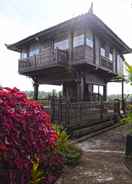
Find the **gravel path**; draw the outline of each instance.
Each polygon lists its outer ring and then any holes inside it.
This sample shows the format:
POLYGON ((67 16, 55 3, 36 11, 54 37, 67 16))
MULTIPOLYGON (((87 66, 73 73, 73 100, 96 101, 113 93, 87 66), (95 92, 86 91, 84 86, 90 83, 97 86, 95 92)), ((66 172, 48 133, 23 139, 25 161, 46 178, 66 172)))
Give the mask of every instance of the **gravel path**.
POLYGON ((80 163, 77 167, 73 168, 65 168, 64 174, 62 176, 57 183, 58 184, 112 184, 132 184, 132 174, 128 168, 126 167, 124 155, 125 147, 126 136, 128 132, 130 126, 126 125, 114 129, 110 131, 89 139, 81 143, 78 143, 78 145, 83 151, 82 159, 81 159, 80 163))

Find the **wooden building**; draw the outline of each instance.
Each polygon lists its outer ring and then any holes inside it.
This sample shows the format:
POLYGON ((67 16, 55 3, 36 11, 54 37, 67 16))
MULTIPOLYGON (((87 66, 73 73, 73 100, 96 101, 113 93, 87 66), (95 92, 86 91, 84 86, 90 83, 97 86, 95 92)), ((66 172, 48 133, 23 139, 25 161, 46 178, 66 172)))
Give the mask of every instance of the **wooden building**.
MULTIPOLYGON (((38 89, 40 84, 63 85, 63 100, 59 99, 58 101, 52 100, 50 111, 52 116, 52 121, 56 120, 62 123, 63 126, 73 131, 74 129, 74 136, 78 136, 86 134, 92 131, 95 131, 111 125, 111 119, 114 123, 120 115, 120 107, 119 103, 113 104, 106 103, 107 93, 107 82, 112 81, 117 76, 123 76, 123 66, 124 54, 130 53, 132 51, 120 38, 93 13, 92 9, 87 13, 76 17, 50 28, 28 37, 14 44, 6 45, 8 49, 15 51, 20 53, 20 58, 18 64, 18 70, 20 74, 30 77, 34 82, 34 99, 37 99, 38 95, 38 89)), ((122 84, 122 99, 123 97, 123 81, 122 84)))
POLYGON ((20 74, 30 77, 34 82, 34 98, 37 99, 38 94, 38 90, 39 84, 63 85, 63 94, 64 98, 70 101, 92 101, 102 96, 104 100, 106 100, 107 92, 107 83, 116 76, 123 73, 123 55, 131 52, 131 50, 122 40, 91 11, 87 13, 76 17, 45 30, 28 37, 16 43, 7 46, 8 49, 15 51, 20 52, 20 56, 18 70, 20 74), (97 93, 98 93, 98 97, 96 98, 97 93))

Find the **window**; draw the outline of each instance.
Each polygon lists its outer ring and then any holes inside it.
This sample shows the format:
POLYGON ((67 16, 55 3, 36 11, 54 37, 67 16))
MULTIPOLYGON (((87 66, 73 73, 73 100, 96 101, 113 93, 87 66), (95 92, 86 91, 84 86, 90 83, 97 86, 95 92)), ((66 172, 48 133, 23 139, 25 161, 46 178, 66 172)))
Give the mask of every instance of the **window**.
POLYGON ((102 95, 103 95, 103 86, 99 86, 99 94, 102 95))
POLYGON ((93 93, 98 93, 98 85, 93 85, 93 93))
POLYGON ((27 57, 27 53, 26 52, 22 52, 21 55, 21 59, 26 59, 27 57))
POLYGON ((118 74, 122 74, 123 72, 123 60, 121 56, 119 55, 117 55, 117 72, 118 74))
POLYGON ((77 47, 83 45, 84 45, 84 35, 82 34, 83 35, 75 36, 73 39, 73 47, 77 47))
POLYGON ((68 39, 60 41, 54 43, 54 48, 56 48, 64 50, 68 49, 68 39))
POLYGON ((93 93, 94 93, 98 94, 103 95, 103 86, 99 85, 93 85, 93 93))
POLYGON ((111 62, 113 60, 113 56, 112 53, 109 53, 109 58, 111 62))
POLYGON ((22 51, 20 57, 22 59, 26 59, 28 57, 28 53, 26 49, 22 49, 22 51))
POLYGON ((39 54, 39 48, 35 47, 31 47, 29 53, 29 57, 31 57, 39 54))
POLYGON ((105 49, 103 48, 101 48, 100 51, 101 56, 105 57, 105 49))
POLYGON ((87 33, 86 34, 86 45, 92 48, 93 48, 93 36, 91 32, 87 33))
POLYGON ((113 51, 114 50, 110 49, 109 58, 112 62, 113 59, 113 51))
POLYGON ((105 42, 103 41, 101 41, 100 50, 100 55, 104 57, 106 57, 106 49, 105 42))

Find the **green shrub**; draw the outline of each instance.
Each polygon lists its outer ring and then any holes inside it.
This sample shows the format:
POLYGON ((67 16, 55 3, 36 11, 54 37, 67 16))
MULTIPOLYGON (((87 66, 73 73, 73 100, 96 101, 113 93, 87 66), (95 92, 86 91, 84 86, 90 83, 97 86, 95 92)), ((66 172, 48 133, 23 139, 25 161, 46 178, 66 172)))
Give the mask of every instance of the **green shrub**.
POLYGON ((42 168, 40 168, 40 164, 38 160, 34 160, 32 163, 32 167, 31 178, 30 184, 42 184, 44 180, 44 176, 45 178, 44 173, 44 172, 42 168))
POLYGON ((81 151, 76 145, 71 143, 70 141, 70 137, 65 130, 66 129, 63 129, 60 125, 54 124, 53 127, 57 133, 58 134, 58 138, 56 147, 57 151, 61 153, 62 154, 64 158, 64 162, 66 165, 73 166, 77 165, 79 163, 81 156, 81 151))
POLYGON ((65 152, 69 144, 70 140, 70 136, 66 133, 65 129, 63 129, 60 125, 54 124, 53 127, 55 130, 58 136, 57 144, 57 148, 61 153, 65 152))
POLYGON ((132 133, 132 112, 128 112, 127 116, 122 119, 121 122, 127 124, 131 125, 129 127, 129 132, 132 133))
POLYGON ((78 165, 81 157, 81 150, 74 144, 69 144, 67 148, 63 154, 64 156, 65 164, 70 166, 74 166, 78 165))

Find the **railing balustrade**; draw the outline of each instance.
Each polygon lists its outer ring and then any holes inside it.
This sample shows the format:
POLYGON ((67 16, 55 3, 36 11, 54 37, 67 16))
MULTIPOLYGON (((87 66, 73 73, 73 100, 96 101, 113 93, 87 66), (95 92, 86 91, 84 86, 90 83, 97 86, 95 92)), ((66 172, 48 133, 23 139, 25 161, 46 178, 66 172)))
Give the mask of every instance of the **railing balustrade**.
POLYGON ((20 59, 19 62, 19 72, 22 73, 20 72, 25 72, 34 70, 38 68, 39 69, 40 67, 40 69, 45 67, 49 67, 57 64, 62 65, 63 65, 67 64, 68 60, 68 55, 67 51, 62 50, 58 49, 52 50, 54 49, 47 49, 47 51, 45 52, 43 52, 37 55, 29 57, 24 59, 20 59))
POLYGON ((113 71, 113 62, 109 60, 109 58, 101 56, 100 62, 100 66, 101 66, 111 71, 113 71))

